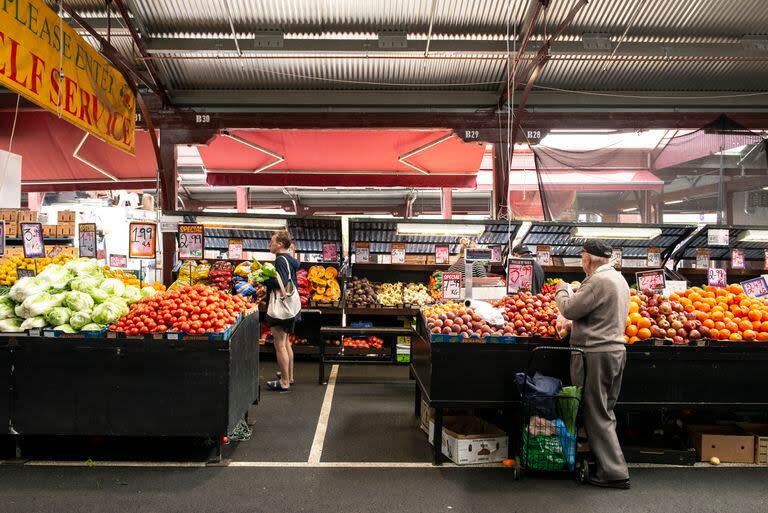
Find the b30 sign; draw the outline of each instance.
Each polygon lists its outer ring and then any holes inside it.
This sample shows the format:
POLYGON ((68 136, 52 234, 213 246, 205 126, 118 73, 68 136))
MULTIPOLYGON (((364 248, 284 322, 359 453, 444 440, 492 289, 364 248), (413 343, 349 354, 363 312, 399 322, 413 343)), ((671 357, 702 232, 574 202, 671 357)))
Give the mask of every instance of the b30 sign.
POLYGON ((129 225, 129 258, 138 258, 151 259, 155 258, 156 252, 156 242, 157 224, 148 222, 131 222, 129 225))
POLYGON ((178 260, 195 260, 202 259, 204 254, 204 226, 201 224, 190 224, 180 223, 178 226, 178 260))
POLYGON ((660 291, 666 288, 666 281, 663 269, 658 269, 654 270, 646 271, 636 273, 636 278, 639 291, 649 290, 660 291))
POLYGON ((507 277, 507 293, 510 294, 523 290, 531 290, 532 286, 533 270, 533 261, 530 259, 522 259, 512 258, 508 260, 507 277))
POLYGON ((78 225, 78 248, 80 257, 95 258, 97 257, 97 248, 96 225, 95 223, 82 223, 78 225))
POLYGON ((46 257, 44 245, 42 224, 38 223, 20 223, 23 250, 25 258, 41 258, 46 257))
POLYGON ((768 282, 764 275, 759 277, 741 282, 741 285, 745 294, 759 298, 768 297, 768 282))

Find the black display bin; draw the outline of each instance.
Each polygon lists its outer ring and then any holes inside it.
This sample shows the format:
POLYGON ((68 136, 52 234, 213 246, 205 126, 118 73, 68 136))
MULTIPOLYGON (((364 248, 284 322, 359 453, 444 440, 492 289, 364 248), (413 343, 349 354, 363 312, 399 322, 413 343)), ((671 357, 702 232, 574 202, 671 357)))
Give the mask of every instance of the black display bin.
POLYGON ((9 339, 14 365, 11 422, 12 431, 20 435, 67 435, 157 437, 220 437, 229 434, 258 399, 258 359, 259 317, 255 313, 244 318, 227 341, 193 340, 163 340, 116 338, 68 338, 16 337, 9 339))
POLYGON ((11 407, 11 396, 12 392, 11 387, 11 354, 7 339, 0 339, 0 433, 6 432, 10 423, 11 407))

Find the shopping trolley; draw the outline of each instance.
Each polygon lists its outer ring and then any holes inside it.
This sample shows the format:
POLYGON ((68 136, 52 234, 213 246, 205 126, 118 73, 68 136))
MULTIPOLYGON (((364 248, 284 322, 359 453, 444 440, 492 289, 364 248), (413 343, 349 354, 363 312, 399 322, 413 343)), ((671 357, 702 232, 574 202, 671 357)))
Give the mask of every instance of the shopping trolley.
POLYGON ((533 349, 525 373, 517 375, 518 388, 521 396, 521 413, 522 425, 514 469, 514 478, 518 479, 527 471, 546 472, 573 472, 581 483, 587 480, 589 470, 586 455, 580 456, 577 450, 578 442, 578 433, 581 426, 582 394, 586 380, 586 359, 584 351, 580 348, 539 346, 533 349), (581 383, 563 387, 559 379, 536 372, 532 374, 536 357, 545 353, 569 353, 572 357, 577 354, 582 360, 584 372, 581 383))

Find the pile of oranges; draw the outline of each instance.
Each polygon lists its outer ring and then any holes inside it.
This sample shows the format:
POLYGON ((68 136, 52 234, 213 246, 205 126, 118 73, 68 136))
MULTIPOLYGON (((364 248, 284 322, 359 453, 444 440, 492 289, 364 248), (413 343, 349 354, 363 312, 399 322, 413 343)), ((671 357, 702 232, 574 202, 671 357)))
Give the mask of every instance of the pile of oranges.
POLYGON ((682 293, 670 295, 670 300, 678 302, 683 305, 685 312, 691 312, 705 326, 709 329, 709 338, 719 340, 742 341, 768 341, 768 300, 747 296, 740 285, 735 284, 720 288, 709 286, 704 288, 696 287, 691 288, 682 293))

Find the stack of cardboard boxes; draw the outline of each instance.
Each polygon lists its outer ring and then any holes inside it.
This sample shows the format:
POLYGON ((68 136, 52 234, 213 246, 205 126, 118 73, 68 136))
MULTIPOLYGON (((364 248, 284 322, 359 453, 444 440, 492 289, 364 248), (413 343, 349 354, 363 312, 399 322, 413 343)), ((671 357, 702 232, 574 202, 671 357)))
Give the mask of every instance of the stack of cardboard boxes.
MULTIPOLYGON (((9 238, 16 238, 20 236, 19 223, 34 223, 38 222, 38 213, 27 209, 0 209, 0 220, 4 221, 5 225, 5 235, 9 238)), ((75 233, 75 225, 76 213, 72 211, 59 211, 56 222, 48 224, 43 224, 43 235, 48 238, 59 237, 73 237, 75 233)))

